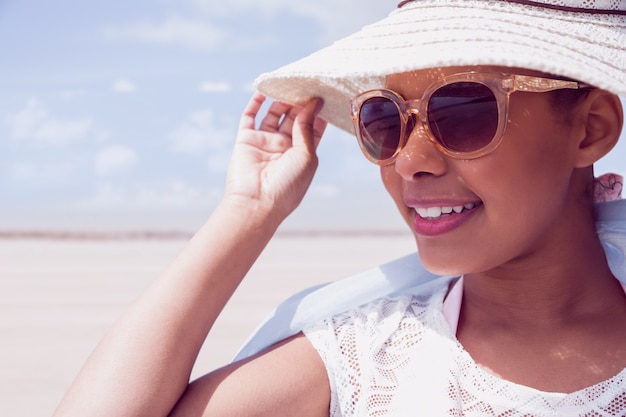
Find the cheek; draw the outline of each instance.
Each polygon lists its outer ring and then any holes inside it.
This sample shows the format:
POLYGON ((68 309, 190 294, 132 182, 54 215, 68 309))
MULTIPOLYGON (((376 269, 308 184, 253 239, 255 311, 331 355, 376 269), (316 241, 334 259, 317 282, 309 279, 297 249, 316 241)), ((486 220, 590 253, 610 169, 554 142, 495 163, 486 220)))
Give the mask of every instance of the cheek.
POLYGON ((380 168, 380 173, 383 184, 388 193, 393 200, 405 221, 409 226, 411 222, 409 211, 403 201, 403 183, 400 176, 396 172, 393 164, 386 166, 380 168))
POLYGON ((397 205, 402 202, 402 182, 399 177, 395 172, 393 165, 388 166, 380 167, 380 175, 384 186, 388 193, 397 205))
POLYGON ((513 186, 509 194, 516 194, 522 196, 546 196, 554 192, 559 193, 558 187, 566 186, 572 171, 572 132, 570 127, 563 123, 556 121, 548 100, 540 95, 534 94, 527 96, 528 100, 522 101, 517 105, 512 104, 509 113, 509 120, 505 137, 499 147, 493 154, 488 156, 490 163, 485 165, 492 173, 492 182, 505 186, 513 186))
POLYGON ((398 180, 394 174, 393 170, 388 166, 380 167, 380 175, 383 183, 387 191, 393 196, 393 191, 397 188, 398 184, 398 180))

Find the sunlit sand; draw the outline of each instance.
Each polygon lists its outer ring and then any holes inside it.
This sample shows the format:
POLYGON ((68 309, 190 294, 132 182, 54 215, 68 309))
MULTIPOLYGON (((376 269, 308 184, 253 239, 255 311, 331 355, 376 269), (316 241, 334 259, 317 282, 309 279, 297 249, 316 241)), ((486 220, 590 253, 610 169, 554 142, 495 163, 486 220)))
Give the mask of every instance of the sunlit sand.
MULTIPOLYGON (((50 415, 88 355, 112 323, 158 274, 186 243, 186 236, 111 236, 105 240, 100 236, 8 236, 0 237, 0 332, 2 339, 0 346, 0 401, 5 416, 28 417, 50 415)), ((277 236, 270 244, 222 314, 201 353, 194 372, 194 377, 229 361, 242 343, 257 325, 279 302, 295 292, 313 285, 334 280, 375 266, 414 251, 413 241, 408 233, 366 233, 305 235, 296 233, 277 236)))

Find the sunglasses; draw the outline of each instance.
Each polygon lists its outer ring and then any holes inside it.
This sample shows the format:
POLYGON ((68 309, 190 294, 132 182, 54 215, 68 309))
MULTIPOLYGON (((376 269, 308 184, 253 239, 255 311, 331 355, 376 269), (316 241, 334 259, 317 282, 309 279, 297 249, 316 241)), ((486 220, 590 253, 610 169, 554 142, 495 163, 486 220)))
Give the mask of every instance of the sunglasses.
POLYGON ((391 164, 405 145, 417 123, 421 123, 428 138, 441 153, 456 159, 475 159, 491 153, 501 142, 506 126, 510 94, 517 91, 528 92, 546 92, 555 90, 591 88, 591 86, 575 81, 509 74, 468 72, 447 76, 428 87, 421 99, 405 100, 400 94, 388 89, 370 90, 355 97, 351 102, 351 112, 358 142, 367 159, 378 165, 391 164))

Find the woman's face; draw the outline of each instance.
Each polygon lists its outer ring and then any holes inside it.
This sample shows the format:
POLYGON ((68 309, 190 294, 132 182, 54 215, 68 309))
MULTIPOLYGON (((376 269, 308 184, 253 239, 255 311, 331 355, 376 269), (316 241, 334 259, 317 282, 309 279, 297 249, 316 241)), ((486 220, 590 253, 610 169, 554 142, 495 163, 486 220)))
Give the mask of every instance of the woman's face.
MULTIPOLYGON (((552 246, 552 240, 565 230, 569 212, 574 209, 569 205, 571 176, 574 171, 571 127, 555 116, 547 93, 515 93, 511 95, 506 132, 500 145, 491 154, 472 160, 453 159, 442 154, 429 142, 419 122, 410 136, 407 143, 393 164, 381 167, 381 176, 386 187, 415 236, 422 261, 431 272, 450 275, 485 271, 541 253, 552 246)), ((457 67, 407 73, 389 76, 386 87, 400 93, 406 100, 420 98, 429 85, 446 75, 475 70, 483 72, 508 72, 498 67, 457 67)), ((528 75, 543 75, 526 71, 528 75)), ((519 69, 514 73, 525 73, 519 69)))

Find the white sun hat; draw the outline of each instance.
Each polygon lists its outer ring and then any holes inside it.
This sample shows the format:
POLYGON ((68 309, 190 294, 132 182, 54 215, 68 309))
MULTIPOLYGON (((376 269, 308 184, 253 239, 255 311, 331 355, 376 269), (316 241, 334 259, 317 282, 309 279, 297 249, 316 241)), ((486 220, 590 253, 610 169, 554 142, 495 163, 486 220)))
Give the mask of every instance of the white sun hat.
POLYGON ((366 27, 360 31, 300 60, 268 73, 263 74, 255 81, 258 90, 271 98, 294 104, 302 104, 314 97, 322 97, 326 103, 320 117, 348 132, 353 132, 349 106, 350 99, 363 91, 384 86, 386 75, 413 70, 448 66, 491 65, 526 68, 579 80, 620 95, 626 95, 626 0, 414 0, 402 2, 388 17, 366 27))

